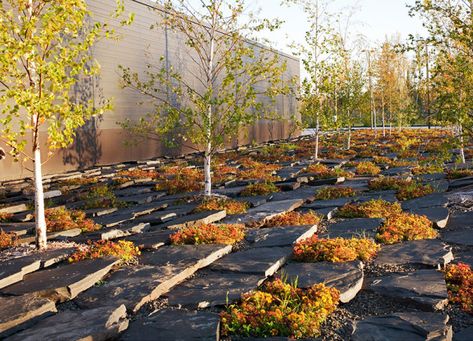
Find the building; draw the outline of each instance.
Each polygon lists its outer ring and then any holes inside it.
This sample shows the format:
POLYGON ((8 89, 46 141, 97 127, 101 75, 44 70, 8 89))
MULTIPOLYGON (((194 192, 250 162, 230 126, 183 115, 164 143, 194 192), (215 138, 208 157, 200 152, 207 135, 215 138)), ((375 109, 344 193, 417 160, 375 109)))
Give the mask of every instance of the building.
MULTIPOLYGON (((158 17, 153 10, 154 2, 147 0, 125 0, 126 11, 135 13, 135 21, 131 26, 121 27, 118 19, 110 19, 110 15, 115 5, 115 0, 88 0, 89 8, 92 13, 92 20, 108 20, 122 38, 118 40, 102 40, 92 51, 94 57, 101 66, 100 76, 95 79, 82 82, 75 90, 77 98, 93 99, 96 104, 105 98, 113 98, 114 110, 97 119, 91 121, 79 131, 75 143, 69 149, 61 151, 45 164, 44 174, 133 160, 142 160, 160 156, 181 154, 191 151, 183 148, 166 149, 162 143, 152 140, 131 147, 125 145, 127 135, 117 123, 128 118, 138 118, 151 108, 145 103, 142 105, 138 104, 147 100, 135 91, 120 88, 119 65, 129 67, 137 72, 144 72, 147 60, 153 59, 158 60, 162 56, 166 56, 172 64, 178 63, 191 66, 182 38, 174 33, 163 30, 150 30, 150 25, 155 24, 158 17)), ((291 129, 288 121, 284 122, 260 122, 231 144, 244 144, 287 137, 291 129)), ((0 163, 0 180, 31 176, 24 166, 14 162, 8 157, 0 163)), ((297 112, 297 102, 293 96, 281 96, 277 100, 277 111, 288 119, 297 112)), ((298 58, 275 51, 287 64, 287 71, 283 78, 299 77, 300 67, 298 58)))

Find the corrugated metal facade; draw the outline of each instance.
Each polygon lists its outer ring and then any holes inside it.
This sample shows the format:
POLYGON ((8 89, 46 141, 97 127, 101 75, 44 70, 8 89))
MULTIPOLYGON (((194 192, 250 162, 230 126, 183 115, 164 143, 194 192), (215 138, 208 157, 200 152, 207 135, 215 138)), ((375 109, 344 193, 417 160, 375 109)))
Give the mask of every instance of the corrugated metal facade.
MULTIPOLYGON (((94 49, 92 53, 101 66, 101 75, 96 79, 82 84, 76 88, 77 96, 86 99, 93 98, 97 104, 104 98, 113 98, 114 110, 106 114, 102 118, 90 123, 79 132, 75 143, 70 149, 60 152, 45 165, 45 174, 103 164, 107 164, 131 160, 141 160, 168 154, 179 154, 189 152, 185 148, 165 149, 160 142, 150 140, 133 147, 124 146, 126 135, 116 123, 128 118, 135 119, 153 108, 145 98, 135 91, 121 88, 118 66, 122 65, 140 73, 144 72, 148 61, 158 61, 161 56, 168 56, 172 66, 177 64, 184 68, 192 66, 182 39, 174 33, 148 29, 160 18, 145 4, 153 4, 147 0, 134 1, 125 0, 126 11, 135 13, 135 21, 131 26, 121 27, 118 21, 111 20, 110 16, 115 4, 115 0, 88 0, 90 9, 93 14, 93 20, 108 20, 120 35, 120 40, 103 40, 94 49)), ((260 122, 246 132, 242 133, 239 139, 232 144, 243 144, 287 137, 290 131, 289 122, 260 122)), ((0 180, 31 176, 20 164, 12 163, 9 158, 0 162, 0 180)), ((287 118, 297 112, 297 104, 294 96, 280 96, 277 100, 277 110, 287 118)), ((299 76, 299 59, 281 53, 281 59, 287 63, 287 71, 283 78, 288 79, 299 76)))

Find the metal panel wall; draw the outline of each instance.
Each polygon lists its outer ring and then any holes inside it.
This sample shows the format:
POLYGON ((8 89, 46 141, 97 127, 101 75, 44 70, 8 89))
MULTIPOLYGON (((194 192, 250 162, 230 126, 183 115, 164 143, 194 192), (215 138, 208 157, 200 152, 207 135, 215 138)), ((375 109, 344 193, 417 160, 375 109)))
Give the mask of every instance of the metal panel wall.
MULTIPOLYGON (((146 5, 154 5, 151 1, 145 0, 135 1, 125 0, 126 11, 135 13, 135 21, 131 26, 121 27, 118 20, 109 19, 115 5, 115 0, 87 0, 94 20, 110 22, 120 36, 120 40, 102 40, 92 51, 94 57, 101 66, 101 75, 92 81, 79 84, 75 90, 77 97, 86 99, 93 98, 95 103, 99 103, 105 98, 113 98, 114 109, 102 117, 88 123, 86 127, 80 130, 73 146, 67 150, 61 151, 45 165, 45 174, 87 167, 100 164, 107 164, 131 160, 137 160, 172 154, 182 154, 190 151, 182 147, 169 150, 156 141, 150 140, 133 147, 125 146, 126 134, 116 123, 128 118, 135 119, 152 109, 148 100, 135 91, 121 88, 118 66, 122 65, 140 73, 144 72, 148 61, 159 61, 161 56, 168 56, 171 64, 184 68, 193 67, 181 37, 175 33, 149 29, 159 19, 155 12, 146 5)), ((241 134, 232 144, 246 144, 254 141, 258 142, 287 137, 290 130, 289 122, 266 122, 262 121, 241 134)), ((0 163, 0 180, 31 176, 20 164, 14 164, 8 158, 0 163)), ((294 96, 280 96, 277 100, 277 110, 288 119, 297 111, 297 104, 294 96)), ((283 78, 288 79, 299 76, 299 59, 280 53, 281 59, 287 63, 287 71, 283 78)))

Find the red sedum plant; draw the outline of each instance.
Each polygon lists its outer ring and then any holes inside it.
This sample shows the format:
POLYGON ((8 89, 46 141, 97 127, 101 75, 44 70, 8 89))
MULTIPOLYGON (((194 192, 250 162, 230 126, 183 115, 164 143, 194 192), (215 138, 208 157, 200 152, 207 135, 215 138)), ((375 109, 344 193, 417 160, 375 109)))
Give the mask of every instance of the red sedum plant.
POLYGON ((89 241, 85 247, 79 247, 69 258, 69 262, 73 263, 88 259, 96 259, 109 256, 118 258, 121 262, 126 263, 134 262, 140 254, 139 248, 135 246, 133 242, 122 240, 116 242, 104 240, 93 242, 89 241))
POLYGON ((92 232, 101 229, 101 226, 97 224, 92 220, 86 218, 85 212, 78 210, 69 210, 63 207, 56 208, 52 208, 45 211, 46 222, 47 226, 47 232, 53 232, 64 231, 78 228, 85 232, 92 232))
POLYGON ((257 183, 248 185, 240 194, 240 196, 248 197, 253 196, 268 195, 280 191, 278 187, 273 184, 272 182, 266 182, 262 183, 257 183))
POLYGON ((231 245, 243 240, 244 236, 245 236, 244 225, 236 224, 222 224, 218 225, 214 224, 201 224, 185 228, 171 235, 170 238, 173 245, 181 245, 186 244, 190 245, 209 244, 222 244, 231 245))
POLYGON ((446 270, 445 277, 447 284, 448 293, 450 302, 456 303, 460 304, 461 308, 469 314, 473 314, 473 271, 469 265, 461 263, 449 265, 446 270))
POLYGON ((2 249, 10 247, 15 245, 17 237, 16 234, 6 232, 0 229, 0 249, 2 249))
POLYGON ((294 211, 288 212, 277 216, 267 221, 264 225, 264 227, 270 227, 291 226, 315 225, 320 223, 321 219, 315 212, 311 211, 306 213, 302 213, 294 211))
POLYGON ((347 218, 386 218, 390 216, 402 213, 402 209, 400 204, 396 202, 392 203, 385 201, 381 199, 375 199, 362 203, 350 203, 346 204, 339 209, 336 214, 338 217, 347 218))
POLYGON ((407 184, 399 189, 396 195, 397 199, 402 201, 407 200, 413 199, 425 196, 433 193, 434 189, 429 185, 424 185, 416 182, 412 182, 408 184, 407 184))
POLYGON ((373 176, 378 175, 381 171, 381 169, 375 164, 371 162, 360 162, 356 167, 356 174, 358 175, 362 175, 373 176))
POLYGON ((352 197, 356 195, 356 191, 353 188, 349 187, 337 186, 339 187, 325 187, 319 190, 316 195, 316 199, 319 200, 329 200, 348 197, 352 197))
POLYGON ((264 337, 280 336, 289 337, 293 339, 319 337, 322 323, 335 311, 339 302, 339 291, 334 288, 329 288, 321 283, 313 286, 306 290, 301 289, 277 279, 266 284, 261 290, 243 295, 240 303, 229 305, 225 311, 221 313, 222 331, 223 336, 238 335, 245 337, 264 337))
POLYGON ((221 198, 213 197, 209 199, 204 199, 200 205, 194 210, 197 212, 208 211, 225 210, 227 214, 231 215, 236 214, 241 214, 246 213, 247 209, 249 208, 249 204, 245 202, 221 198))
POLYGON ((427 217, 409 213, 402 213, 387 217, 385 222, 378 230, 376 237, 377 241, 384 244, 392 244, 404 241, 428 239, 433 239, 437 237, 438 233, 432 226, 432 222, 427 217))
POLYGON ((321 261, 336 262, 345 262, 357 260, 367 261, 373 258, 379 250, 380 246, 370 239, 361 238, 361 239, 356 238, 346 239, 342 238, 326 239, 319 239, 317 235, 314 236, 299 242, 294 246, 293 252, 294 260, 302 262, 317 262, 321 261))

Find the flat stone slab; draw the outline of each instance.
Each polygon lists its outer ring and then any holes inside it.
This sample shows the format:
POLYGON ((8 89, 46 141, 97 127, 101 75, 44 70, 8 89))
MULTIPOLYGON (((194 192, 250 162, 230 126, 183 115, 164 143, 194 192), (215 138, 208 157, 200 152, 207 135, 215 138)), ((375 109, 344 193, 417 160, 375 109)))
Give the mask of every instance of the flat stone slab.
POLYGON ((404 201, 401 205, 404 210, 411 210, 424 208, 441 207, 446 207, 448 203, 448 200, 445 194, 437 193, 418 198, 404 201))
POLYGON ((465 213, 453 215, 451 216, 446 228, 441 232, 441 239, 449 243, 459 244, 460 245, 473 246, 473 211, 465 213))
POLYGON ((201 309, 216 306, 222 306, 230 302, 240 299, 242 294, 253 290, 264 280, 264 276, 238 273, 227 273, 216 271, 205 270, 198 273, 198 277, 190 279, 182 283, 168 293, 167 296, 169 305, 176 306, 182 306, 188 308, 201 309))
POLYGON ((17 341, 57 340, 86 340, 103 341, 116 338, 119 334, 128 328, 129 322, 127 318, 126 307, 122 306, 103 307, 87 310, 64 311, 45 319, 28 329, 12 336, 8 340, 17 341))
POLYGON ((143 341, 170 340, 168 341, 179 340, 218 340, 220 332, 220 320, 219 315, 211 312, 164 309, 153 315, 142 320, 132 321, 128 330, 119 339, 123 341, 134 341, 138 340, 143 341))
POLYGON ((124 238, 124 239, 128 241, 132 241, 134 244, 142 249, 148 250, 153 249, 157 249, 162 246, 166 245, 170 243, 170 238, 169 240, 170 235, 174 234, 176 231, 168 230, 164 230, 162 231, 145 232, 138 234, 124 238))
POLYGON ((353 219, 348 219, 335 223, 329 224, 327 228, 327 232, 321 235, 324 237, 335 238, 340 237, 345 238, 360 237, 364 237, 374 239, 376 234, 377 229, 382 225, 384 219, 370 218, 355 218, 353 219))
POLYGON ((0 289, 8 286, 23 280, 24 276, 40 269, 48 267, 65 259, 72 253, 73 249, 69 248, 67 249, 61 249, 43 252, 13 259, 6 261, 0 262, 0 289))
POLYGON ((355 198, 354 197, 354 201, 359 202, 364 202, 372 200, 383 200, 391 203, 396 202, 398 201, 396 195, 396 191, 387 190, 385 191, 373 191, 362 193, 363 194, 359 196, 355 198))
POLYGON ((451 262, 454 258, 450 247, 439 240, 434 239, 432 240, 426 240, 408 241, 392 245, 383 246, 374 260, 375 265, 400 265, 407 264, 426 265, 435 267, 439 266, 443 266, 451 262))
POLYGON ((338 198, 340 199, 326 200, 317 200, 311 203, 303 205, 303 208, 314 209, 314 210, 319 209, 338 207, 344 206, 344 205, 353 201, 355 200, 352 198, 338 198))
POLYGON ((225 218, 226 214, 225 210, 220 211, 211 211, 201 212, 189 215, 174 219, 171 221, 162 225, 159 225, 159 227, 164 227, 170 229, 179 229, 198 224, 208 224, 217 222, 225 218))
POLYGON ((448 297, 446 285, 443 272, 433 270, 419 270, 413 273, 400 275, 398 274, 389 275, 375 280, 370 284, 369 289, 383 295, 389 296, 401 300, 411 301, 417 304, 421 307, 430 310, 437 310, 442 309, 448 302, 448 297))
POLYGON ((275 247, 290 246, 299 241, 310 237, 317 232, 317 225, 312 226, 308 225, 306 226, 297 226, 277 227, 271 228, 249 229, 246 234, 246 240, 251 243, 250 247, 275 247))
POLYGON ((88 289, 105 276, 118 261, 113 258, 101 258, 103 259, 86 260, 75 263, 62 265, 52 269, 47 269, 26 275, 23 281, 12 285, 1 290, 1 294, 14 295, 18 296, 30 293, 34 293, 49 298, 54 301, 62 302, 72 299, 82 292, 88 289))
POLYGON ((238 223, 243 224, 256 225, 261 226, 267 220, 277 216, 294 210, 300 207, 305 201, 301 199, 295 199, 293 200, 271 201, 257 207, 249 209, 245 214, 235 215, 231 216, 227 218, 222 221, 223 223, 232 224, 236 224, 238 223))
POLYGON ((283 277, 287 276, 289 282, 294 282, 297 280, 298 286, 302 288, 307 288, 319 283, 324 283, 328 286, 337 288, 340 292, 340 302, 346 303, 352 300, 361 289, 363 285, 363 263, 358 260, 353 262, 338 263, 324 262, 306 263, 292 262, 286 265, 280 272, 283 277))
POLYGON ((435 224, 436 227, 441 228, 445 228, 447 225, 450 216, 449 211, 446 207, 433 207, 431 208, 424 208, 414 209, 410 211, 412 213, 425 216, 431 221, 435 224))
POLYGON ((471 341, 471 340, 473 333, 473 326, 471 326, 469 327, 464 329, 459 332, 456 332, 454 335, 454 340, 457 341, 471 341))
POLYGON ((356 322, 354 332, 350 340, 357 341, 378 341, 395 340, 418 341, 434 340, 443 341, 451 341, 453 332, 452 327, 447 325, 449 319, 447 315, 443 315, 438 313, 431 313, 424 312, 420 313, 396 313, 391 315, 379 317, 370 317, 360 321, 356 322))
POLYGON ((6 336, 6 332, 16 328, 17 327, 28 321, 49 315, 53 313, 57 312, 56 307, 54 302, 46 298, 40 297, 35 294, 28 294, 21 296, 14 296, 0 297, 0 304, 1 308, 0 313, 0 338, 6 336))
POLYGON ((84 308, 90 308, 113 303, 125 304, 129 311, 136 312, 146 303, 154 300, 166 293, 175 286, 191 276, 198 270, 207 266, 231 251, 231 246, 212 245, 186 246, 166 246, 152 252, 144 253, 140 259, 142 265, 118 270, 111 275, 103 285, 94 287, 81 295, 75 300, 78 305, 84 308))
POLYGON ((233 253, 216 262, 209 267, 213 270, 220 271, 226 271, 259 275, 265 277, 273 275, 292 255, 292 247, 272 247, 270 248, 253 248, 233 253))
POLYGON ((291 200, 303 199, 305 202, 310 201, 314 201, 317 190, 317 187, 308 186, 304 186, 294 190, 293 191, 283 192, 274 193, 273 196, 273 201, 291 200))

